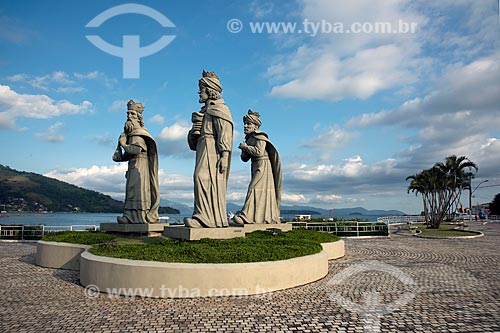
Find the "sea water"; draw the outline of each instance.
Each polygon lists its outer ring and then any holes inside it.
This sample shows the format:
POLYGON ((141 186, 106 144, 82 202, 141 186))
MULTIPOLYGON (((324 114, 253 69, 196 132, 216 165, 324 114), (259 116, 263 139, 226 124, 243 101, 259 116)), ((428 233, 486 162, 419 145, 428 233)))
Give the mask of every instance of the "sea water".
MULTIPOLYGON (((93 225, 98 226, 102 223, 117 223, 117 217, 122 215, 118 213, 24 213, 10 212, 5 214, 0 214, 0 224, 5 225, 35 225, 58 226, 83 225, 93 225)), ((178 214, 169 215, 168 222, 182 221, 185 216, 178 214)))

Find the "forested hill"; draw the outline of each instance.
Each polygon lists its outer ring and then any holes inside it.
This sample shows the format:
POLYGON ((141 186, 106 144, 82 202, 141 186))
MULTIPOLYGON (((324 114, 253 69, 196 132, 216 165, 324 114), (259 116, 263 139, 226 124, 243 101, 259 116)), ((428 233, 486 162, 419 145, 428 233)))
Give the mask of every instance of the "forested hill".
POLYGON ((65 212, 72 211, 89 212, 116 213, 123 211, 123 203, 99 192, 89 190, 38 174, 18 171, 2 165, 0 165, 0 210, 6 210, 41 211, 45 210, 50 211, 65 212))

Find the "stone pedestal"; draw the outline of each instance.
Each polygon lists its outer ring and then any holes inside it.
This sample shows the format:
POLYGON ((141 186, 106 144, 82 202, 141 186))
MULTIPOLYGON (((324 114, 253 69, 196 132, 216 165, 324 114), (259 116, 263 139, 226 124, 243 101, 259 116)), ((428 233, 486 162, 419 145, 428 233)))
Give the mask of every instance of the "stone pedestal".
POLYGON ((245 224, 243 227, 245 234, 261 230, 268 230, 277 229, 283 232, 286 232, 292 230, 292 224, 282 223, 278 224, 245 224))
POLYGON ((100 230, 105 232, 109 232, 129 234, 135 233, 144 234, 157 233, 161 234, 165 227, 169 226, 169 223, 140 224, 129 224, 107 223, 100 223, 100 230))
POLYGON ((259 230, 266 230, 277 229, 284 232, 292 230, 292 224, 250 224, 252 225, 236 226, 232 226, 224 228, 190 228, 183 226, 169 226, 164 228, 163 235, 172 239, 191 240, 199 240, 203 238, 218 239, 228 239, 240 237, 244 237, 248 233, 259 230))
POLYGON ((189 240, 199 240, 203 238, 218 239, 228 239, 240 237, 245 237, 244 228, 238 227, 214 228, 190 228, 183 226, 169 226, 164 228, 163 235, 170 238, 174 239, 189 240))

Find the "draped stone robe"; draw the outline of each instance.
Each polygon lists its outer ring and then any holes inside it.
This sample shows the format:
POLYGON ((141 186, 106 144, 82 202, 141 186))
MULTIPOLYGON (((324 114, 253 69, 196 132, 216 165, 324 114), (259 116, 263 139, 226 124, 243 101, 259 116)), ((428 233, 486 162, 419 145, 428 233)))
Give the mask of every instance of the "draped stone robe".
POLYGON ((134 131, 127 135, 127 146, 123 147, 124 153, 118 147, 114 160, 122 162, 128 161, 128 170, 126 174, 126 193, 123 217, 118 218, 118 223, 159 223, 158 211, 160 200, 158 173, 158 157, 156 143, 149 133, 143 128, 134 131))
POLYGON ((226 208, 226 198, 227 182, 229 174, 231 158, 231 153, 233 141, 233 124, 229 109, 224 103, 223 99, 218 100, 211 100, 200 112, 204 114, 202 124, 201 131, 199 136, 193 133, 193 128, 188 135, 188 142, 191 149, 196 151, 196 164, 193 176, 194 184, 194 210, 192 218, 198 221, 204 227, 228 227, 226 208), (219 162, 223 152, 227 152, 228 156, 228 167, 224 173, 219 173, 219 162))
POLYGON ((281 163, 277 152, 274 146, 270 141, 266 133, 260 131, 256 131, 247 135, 245 141, 248 146, 242 150, 241 158, 245 163, 251 159, 251 172, 252 178, 247 193, 246 199, 242 210, 239 216, 245 223, 249 224, 256 223, 280 223, 280 205, 282 181, 281 163))

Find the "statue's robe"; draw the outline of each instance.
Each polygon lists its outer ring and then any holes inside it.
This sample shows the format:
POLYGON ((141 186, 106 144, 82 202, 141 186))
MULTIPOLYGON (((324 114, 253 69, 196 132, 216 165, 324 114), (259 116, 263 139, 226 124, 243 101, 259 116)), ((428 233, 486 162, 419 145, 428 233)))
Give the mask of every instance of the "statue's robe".
POLYGON ((123 147, 124 153, 117 158, 121 161, 128 161, 128 170, 126 176, 126 193, 123 217, 118 218, 118 223, 159 223, 158 210, 160 203, 160 198, 158 174, 158 155, 156 142, 145 128, 140 128, 133 131, 127 135, 127 146, 123 147))
POLYGON ((258 223, 280 223, 280 207, 282 183, 282 175, 280 158, 274 146, 268 138, 266 133, 260 131, 256 131, 247 135, 245 141, 248 146, 246 149, 242 150, 241 159, 246 162, 251 159, 251 174, 252 178, 248 190, 244 205, 239 217, 247 224, 258 223))
POLYGON ((226 208, 226 198, 227 184, 230 168, 233 139, 233 123, 229 109, 221 98, 217 100, 212 100, 204 107, 200 111, 203 115, 201 130, 199 135, 195 134, 193 128, 188 134, 188 142, 191 149, 196 151, 196 164, 193 176, 194 184, 194 209, 192 219, 196 220, 203 227, 228 227, 226 208), (219 162, 223 152, 227 152, 228 156, 228 166, 224 173, 219 172, 219 162))

